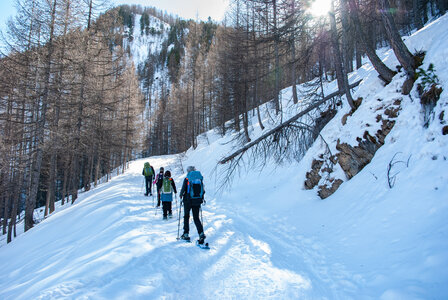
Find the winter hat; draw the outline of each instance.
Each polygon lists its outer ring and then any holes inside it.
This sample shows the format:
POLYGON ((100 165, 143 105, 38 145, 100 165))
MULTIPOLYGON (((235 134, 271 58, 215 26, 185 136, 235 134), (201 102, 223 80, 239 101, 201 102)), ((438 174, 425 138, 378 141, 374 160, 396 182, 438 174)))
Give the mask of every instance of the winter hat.
POLYGON ((162 166, 160 169, 160 172, 163 172, 164 170, 164 168, 162 166))
POLYGON ((189 166, 188 168, 187 166, 187 173, 191 172, 196 170, 197 169, 193 166, 189 166))
POLYGON ((167 170, 164 175, 166 177, 171 177, 171 172, 168 170, 167 170))

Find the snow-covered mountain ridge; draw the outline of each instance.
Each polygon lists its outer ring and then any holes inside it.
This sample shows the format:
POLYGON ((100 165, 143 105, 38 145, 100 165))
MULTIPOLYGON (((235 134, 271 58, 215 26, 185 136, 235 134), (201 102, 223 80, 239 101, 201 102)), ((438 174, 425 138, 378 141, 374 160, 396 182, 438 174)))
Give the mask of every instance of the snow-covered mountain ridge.
MULTIPOLYGON (((60 298, 123 299, 198 299, 270 298, 275 299, 444 299, 448 297, 448 172, 448 137, 441 132, 447 121, 448 93, 448 16, 444 16, 405 40, 410 48, 427 51, 423 69, 433 62, 441 85, 445 90, 433 111, 433 117, 428 127, 424 127, 423 112, 415 88, 410 97, 401 95, 400 90, 405 77, 399 74, 384 88, 370 64, 351 74, 350 81, 364 79, 353 95, 363 98, 362 104, 343 126, 341 120, 349 109, 346 104, 320 133, 332 152, 336 153, 337 140, 354 146, 366 130, 372 134, 378 130, 377 113, 400 98, 400 111, 390 132, 370 163, 348 182, 342 169, 336 168, 333 175, 346 180, 335 193, 323 201, 318 197, 316 189, 304 190, 303 183, 312 161, 325 151, 326 144, 319 138, 299 163, 286 163, 279 165, 271 161, 261 170, 253 167, 242 168, 230 187, 219 191, 223 166, 215 166, 220 159, 238 146, 233 140, 235 133, 221 137, 212 131, 201 136, 199 146, 179 156, 153 157, 132 162, 126 173, 80 196, 77 204, 53 215, 9 244, 0 248, 2 274, 0 278, 0 299, 56 299, 60 298), (192 245, 177 242, 178 220, 162 221, 160 212, 153 208, 153 199, 143 196, 141 174, 144 161, 149 161, 156 168, 163 166, 171 171, 179 188, 187 165, 195 165, 205 176, 207 204, 203 208, 205 231, 212 249, 207 253, 192 245), (401 162, 393 165, 394 186, 389 188, 387 170, 393 158, 401 162)), ((291 103, 291 89, 284 89, 282 95, 285 118, 296 113, 298 108, 291 103)), ((384 61, 392 67, 398 64, 391 50, 383 52, 384 61)), ((254 119, 250 134, 254 138, 262 133, 254 119)), ((334 82, 326 86, 326 95, 337 88, 334 82)), ((264 121, 268 124, 268 105, 263 105, 264 121)), ((191 236, 196 236, 192 223, 191 236)))

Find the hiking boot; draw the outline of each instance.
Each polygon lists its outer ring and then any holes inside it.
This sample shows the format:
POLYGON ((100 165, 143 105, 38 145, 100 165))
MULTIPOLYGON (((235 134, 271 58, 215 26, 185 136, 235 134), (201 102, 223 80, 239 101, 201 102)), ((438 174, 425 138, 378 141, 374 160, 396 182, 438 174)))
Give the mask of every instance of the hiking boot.
POLYGON ((203 244, 206 237, 204 233, 202 233, 204 232, 200 233, 198 242, 199 244, 203 244))
POLYGON ((173 217, 172 213, 169 213, 168 216, 169 218, 173 218, 173 217))
POLYGON ((163 220, 167 220, 168 219, 167 216, 163 216, 163 220))
POLYGON ((189 241, 190 239, 189 235, 187 234, 189 233, 183 233, 181 237, 179 237, 183 240, 189 241))

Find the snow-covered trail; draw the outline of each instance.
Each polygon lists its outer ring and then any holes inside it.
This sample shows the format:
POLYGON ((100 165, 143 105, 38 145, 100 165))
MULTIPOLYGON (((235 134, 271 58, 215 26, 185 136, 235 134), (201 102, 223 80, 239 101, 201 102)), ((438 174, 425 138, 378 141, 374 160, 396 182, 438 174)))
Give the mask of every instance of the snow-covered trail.
MULTIPOLYGON (((320 133, 333 150, 340 139, 352 145, 367 130, 377 131, 377 112, 401 98, 401 108, 394 127, 370 163, 349 181, 344 182, 335 194, 322 201, 315 190, 304 190, 302 186, 313 160, 326 149, 323 142, 317 140, 299 163, 277 163, 269 160, 263 170, 245 165, 234 175, 232 188, 218 193, 219 179, 223 166, 216 168, 216 162, 238 146, 233 139, 236 134, 232 132, 223 137, 213 131, 200 136, 197 149, 190 149, 180 157, 173 156, 153 157, 132 162, 127 172, 79 196, 76 204, 57 212, 37 226, 0 248, 0 299, 259 299, 448 299, 448 293, 448 172, 448 140, 441 130, 447 123, 448 98, 445 90, 434 110, 433 119, 428 128, 424 126, 422 110, 414 89, 411 97, 403 97, 399 91, 405 76, 396 76, 390 85, 383 87, 372 67, 368 64, 353 74, 364 79, 354 95, 364 97, 363 103, 344 125, 340 122, 348 107, 344 106, 320 133), (177 218, 163 222, 160 210, 156 214, 152 198, 143 196, 142 167, 147 160, 157 169, 162 166, 171 170, 178 188, 185 175, 178 166, 195 165, 205 176, 207 206, 203 206, 204 228, 212 250, 206 251, 176 240, 178 227, 177 218), (389 188, 387 170, 394 157, 410 163, 395 165, 395 186, 389 188)), ((427 50, 425 66, 434 61, 442 86, 448 87, 448 14, 407 39, 413 49, 427 50)), ((255 121, 251 132, 254 137, 262 132, 255 121)), ((190 234, 194 240, 197 236, 192 220, 190 234)), ((385 58, 388 64, 396 66, 396 59, 385 58)), ((287 89, 284 95, 285 108, 290 94, 287 89)), ((345 176, 342 170, 335 170, 335 176, 345 176)), ((384 55, 392 57, 390 49, 384 55)))
MULTIPOLYGON (((163 222, 160 209, 155 210, 152 197, 143 197, 141 172, 143 159, 131 163, 127 172, 81 196, 77 204, 52 216, 33 229, 17 238, 14 243, 0 249, 1 257, 21 258, 0 261, 2 288, 0 294, 0 299, 49 299, 53 298, 100 299, 205 298, 314 298, 318 295, 331 294, 314 289, 314 266, 324 265, 324 258, 319 257, 319 250, 303 238, 294 240, 285 234, 279 234, 279 229, 267 220, 259 220, 267 226, 254 224, 251 219, 240 217, 224 205, 217 206, 215 199, 209 199, 203 210, 205 228, 212 250, 206 251, 198 248, 193 244, 176 241, 178 226, 176 205, 173 204, 175 218, 163 222)), ((183 174, 177 174, 173 166, 177 160, 173 156, 150 159, 152 165, 171 169, 179 189, 183 174)), ((191 235, 194 240, 197 234, 191 219, 191 235)), ((331 285, 324 289, 331 289, 331 285)))

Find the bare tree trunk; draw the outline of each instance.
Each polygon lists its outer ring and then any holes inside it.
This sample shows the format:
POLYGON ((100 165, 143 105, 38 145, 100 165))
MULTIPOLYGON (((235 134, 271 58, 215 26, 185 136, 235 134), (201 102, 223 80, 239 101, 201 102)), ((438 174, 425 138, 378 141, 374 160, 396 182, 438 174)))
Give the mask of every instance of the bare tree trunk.
MULTIPOLYGON (((355 45, 356 64, 356 69, 358 69, 362 67, 362 54, 363 54, 361 46, 359 40, 358 40, 355 45)), ((357 26, 359 25, 354 25, 357 26)))
POLYGON ((7 233, 7 223, 8 217, 7 219, 6 204, 6 186, 4 173, 1 170, 0 172, 0 187, 2 190, 2 192, 0 194, 0 202, 1 200, 0 212, 3 212, 2 221, 2 233, 3 235, 7 233))
MULTIPOLYGON (((290 42, 291 46, 291 59, 292 63, 291 70, 291 79, 293 95, 293 103, 298 104, 297 85, 296 64, 296 47, 295 42, 296 44, 295 33, 295 28, 291 29, 292 34, 290 42)), ((292 26, 294 26, 295 22, 295 16, 296 12, 295 5, 296 0, 291 0, 291 15, 294 21, 292 26)))
POLYGON ((280 114, 280 96, 279 98, 280 90, 280 66, 279 49, 279 45, 280 41, 277 22, 277 0, 272 0, 273 6, 273 17, 274 29, 273 27, 274 33, 274 45, 275 67, 275 104, 276 114, 280 114))
POLYGON ((65 162, 64 163, 64 172, 63 179, 62 196, 62 200, 61 204, 64 205, 65 203, 65 198, 67 194, 68 175, 69 173, 69 162, 67 161, 65 162))
MULTIPOLYGON (((259 72, 259 55, 257 39, 255 21, 255 6, 253 7, 252 16, 252 43, 254 50, 253 49, 255 61, 255 65, 254 86, 253 97, 253 102, 256 107, 257 113, 258 122, 260 126, 261 130, 264 130, 264 126, 262 120, 260 112, 260 108, 261 102, 259 98, 259 83, 260 79, 259 72)), ((261 32, 261 25, 260 23, 258 30, 259 28, 259 32, 261 32)))
POLYGON ((350 106, 354 111, 355 107, 351 93, 349 88, 347 75, 344 68, 342 61, 342 56, 339 47, 338 34, 336 26, 336 22, 334 6, 334 0, 332 0, 331 5, 331 10, 329 14, 330 18, 331 30, 332 31, 331 35, 331 39, 333 47, 335 63, 336 74, 338 85, 340 91, 344 91, 348 102, 350 106))
POLYGON ((14 230, 14 237, 16 237, 15 228, 17 218, 19 201, 21 193, 20 192, 21 186, 23 179, 23 172, 21 169, 18 173, 18 180, 16 185, 14 189, 13 200, 11 214, 11 219, 8 226, 8 230, 7 243, 10 243, 12 240, 12 234, 14 230))
POLYGON ((423 23, 420 14, 421 0, 412 0, 413 8, 413 13, 414 25, 418 28, 416 29, 420 29, 423 27, 423 23))
POLYGON ((407 73, 408 79, 413 80, 415 79, 415 72, 417 65, 415 58, 408 49, 401 38, 391 13, 391 8, 388 0, 380 0, 381 8, 381 15, 386 32, 392 48, 397 58, 404 69, 407 73))
POLYGON ((347 74, 348 73, 353 71, 353 50, 351 44, 349 40, 350 29, 348 11, 347 0, 340 0, 341 21, 342 27, 342 40, 343 58, 344 68, 347 74))
POLYGON ((386 82, 387 84, 391 82, 393 77, 396 73, 386 66, 377 55, 375 50, 372 46, 372 44, 366 40, 368 35, 364 34, 361 28, 361 23, 359 17, 358 10, 359 12, 359 7, 355 1, 356 0, 349 0, 351 11, 352 18, 354 19, 356 33, 358 40, 362 43, 363 48, 376 71, 379 73, 380 78, 386 82))
POLYGON ((42 164, 43 154, 44 133, 46 122, 46 117, 48 101, 50 90, 50 75, 52 63, 53 49, 54 45, 53 44, 54 32, 55 28, 56 8, 57 1, 54 0, 51 15, 50 31, 49 40, 47 44, 48 51, 46 59, 45 73, 44 86, 41 104, 40 119, 37 124, 35 142, 35 157, 32 170, 32 179, 29 198, 27 197, 25 215, 25 231, 26 231, 32 228, 34 224, 33 215, 37 197, 40 177, 42 164))

